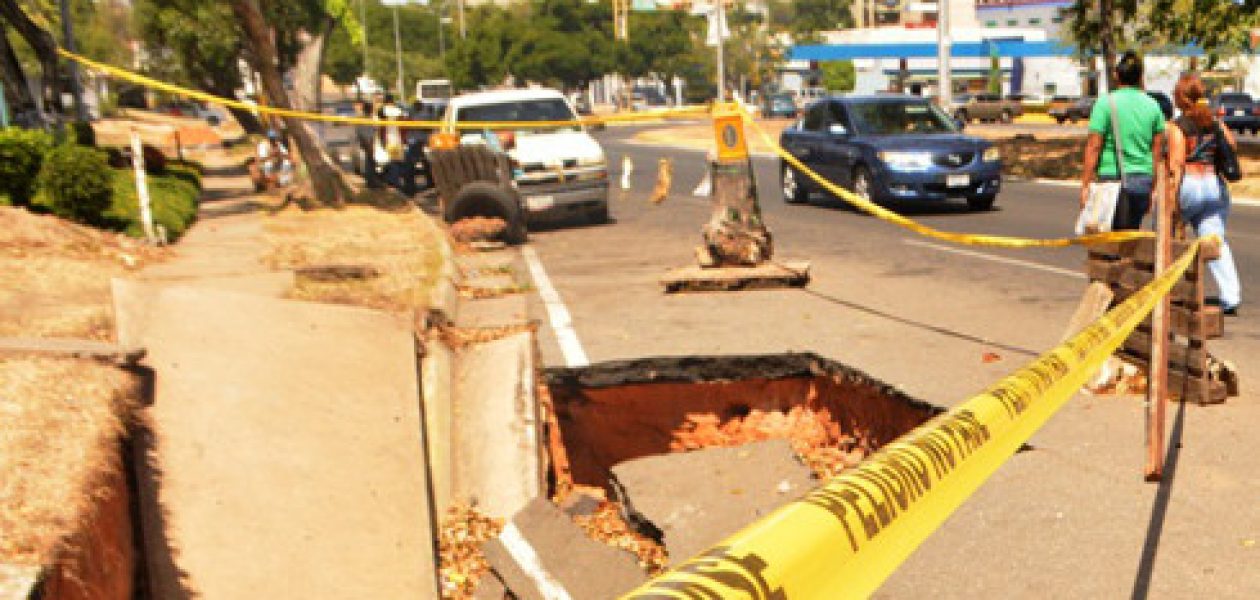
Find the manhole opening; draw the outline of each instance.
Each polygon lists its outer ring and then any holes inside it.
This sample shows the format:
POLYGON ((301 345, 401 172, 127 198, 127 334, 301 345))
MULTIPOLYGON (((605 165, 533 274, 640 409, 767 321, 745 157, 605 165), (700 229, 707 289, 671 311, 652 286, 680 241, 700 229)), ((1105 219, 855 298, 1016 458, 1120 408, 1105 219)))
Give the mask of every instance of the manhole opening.
POLYGON ((788 438, 796 451, 819 477, 832 475, 943 411, 853 368, 810 353, 751 356, 652 358, 605 363, 582 368, 547 369, 543 377, 552 408, 547 429, 552 494, 579 486, 609 489, 610 469, 619 462, 651 455, 719 446, 733 446, 766 439, 788 438))

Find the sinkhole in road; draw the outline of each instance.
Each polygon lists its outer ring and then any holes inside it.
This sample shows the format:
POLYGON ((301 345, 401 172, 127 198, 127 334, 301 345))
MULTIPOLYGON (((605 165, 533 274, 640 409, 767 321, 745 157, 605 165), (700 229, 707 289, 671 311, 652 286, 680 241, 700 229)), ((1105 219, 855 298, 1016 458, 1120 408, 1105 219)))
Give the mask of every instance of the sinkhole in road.
POLYGON ((609 489, 610 468, 624 461, 652 455, 723 446, 735 446, 768 439, 788 439, 797 455, 820 477, 831 477, 944 410, 915 398, 855 368, 809 353, 791 353, 747 356, 702 356, 647 358, 603 363, 581 368, 554 368, 544 371, 543 401, 548 414, 545 431, 550 462, 549 481, 553 492, 578 486, 609 489))

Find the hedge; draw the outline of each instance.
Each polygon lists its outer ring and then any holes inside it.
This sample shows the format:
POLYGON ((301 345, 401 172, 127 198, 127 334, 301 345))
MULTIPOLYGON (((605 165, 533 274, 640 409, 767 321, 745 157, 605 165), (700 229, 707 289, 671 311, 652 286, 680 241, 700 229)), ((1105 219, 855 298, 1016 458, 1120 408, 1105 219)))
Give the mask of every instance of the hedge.
POLYGON ((35 201, 59 217, 81 223, 109 227, 108 223, 102 218, 110 207, 112 198, 111 178, 114 171, 108 164, 105 153, 83 146, 64 144, 51 149, 45 156, 37 178, 38 197, 35 201))
POLYGON ((35 195, 37 177, 45 156, 53 148, 53 139, 51 135, 41 131, 12 128, 0 129, 0 205, 10 204, 20 206, 27 206, 35 195))
MULTIPOLYGON (((167 165, 167 175, 147 175, 151 211, 155 223, 165 227, 168 241, 173 242, 179 238, 195 220, 200 194, 200 180, 195 167, 173 162, 167 165)), ((133 170, 114 170, 113 185, 113 204, 105 214, 113 222, 112 226, 134 237, 143 237, 144 233, 140 220, 138 199, 133 170)))

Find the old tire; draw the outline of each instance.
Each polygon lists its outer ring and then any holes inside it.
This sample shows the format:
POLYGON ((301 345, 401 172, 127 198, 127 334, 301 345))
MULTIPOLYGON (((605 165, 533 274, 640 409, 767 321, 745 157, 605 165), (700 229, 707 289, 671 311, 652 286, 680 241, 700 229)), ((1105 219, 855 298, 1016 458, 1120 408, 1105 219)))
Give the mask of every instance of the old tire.
POLYGON ((447 205, 444 217, 448 223, 454 223, 464 218, 477 217, 499 218, 504 220, 507 225, 501 240, 509 244, 523 244, 528 238, 524 211, 514 195, 507 190, 495 184, 487 182, 473 182, 463 186, 455 196, 447 205))
POLYGON ((968 196, 966 201, 970 210, 978 212, 991 210, 996 200, 996 194, 985 194, 979 195, 968 196))
POLYGON ((797 204, 806 202, 808 198, 808 193, 805 189, 799 176, 792 167, 785 164, 781 168, 781 189, 785 202, 792 204, 797 204))

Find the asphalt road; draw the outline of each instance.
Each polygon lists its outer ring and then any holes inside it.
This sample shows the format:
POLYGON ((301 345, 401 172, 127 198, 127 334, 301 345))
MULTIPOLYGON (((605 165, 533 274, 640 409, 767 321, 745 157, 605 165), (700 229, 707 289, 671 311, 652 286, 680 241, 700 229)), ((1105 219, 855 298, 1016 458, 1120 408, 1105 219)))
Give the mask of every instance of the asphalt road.
MULTIPOLYGON (((822 199, 808 205, 785 205, 777 189, 777 165, 773 159, 755 159, 760 198, 779 258, 812 260, 812 280, 807 289, 666 295, 657 280, 671 268, 692 264, 700 228, 710 215, 708 199, 690 196, 704 171, 704 153, 629 144, 630 129, 611 128, 599 135, 615 168, 628 155, 635 165, 629 192, 615 191, 610 225, 563 224, 533 233, 525 257, 537 257, 548 278, 533 297, 533 312, 546 323, 539 336, 543 362, 549 366, 663 355, 744 354, 810 351, 856 367, 919 398, 945 407, 964 400, 1058 343, 1084 287, 1081 248, 1011 251, 955 246, 932 241, 822 199), (658 206, 647 202, 661 157, 674 160, 672 196, 658 206), (581 352, 562 352, 560 340, 581 346, 581 352)), ((1253 501, 1260 492, 1260 443, 1251 424, 1260 421, 1255 384, 1260 338, 1252 305, 1244 302, 1242 317, 1228 320, 1226 338, 1209 343, 1212 353, 1235 362, 1242 375, 1242 395, 1217 408, 1190 407, 1169 425, 1176 438, 1175 471, 1161 487, 1142 482, 1144 417, 1140 398, 1076 396, 1030 441, 1034 450, 1016 455, 897 571, 875 597, 916 598, 1103 597, 1260 597, 1260 574, 1254 569, 1260 518, 1253 501)), ((1076 209, 1075 189, 1051 185, 1008 182, 993 212, 970 213, 962 202, 941 206, 899 207, 914 218, 939 229, 1043 237, 1069 236, 1076 209)), ((1260 207, 1238 207, 1229 227, 1245 285, 1260 276, 1260 207)))

